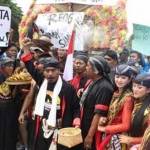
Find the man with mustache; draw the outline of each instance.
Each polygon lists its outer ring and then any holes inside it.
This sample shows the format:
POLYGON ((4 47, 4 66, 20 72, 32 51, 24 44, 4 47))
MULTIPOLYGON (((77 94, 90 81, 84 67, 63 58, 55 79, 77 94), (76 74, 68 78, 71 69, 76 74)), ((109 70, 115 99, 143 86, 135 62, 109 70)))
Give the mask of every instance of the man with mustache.
MULTIPOLYGON (((58 60, 54 58, 53 57, 49 59, 49 61, 44 64, 44 71, 43 73, 36 70, 33 64, 32 59, 32 53, 27 49, 25 49, 22 57, 22 61, 24 62, 27 69, 40 88, 37 96, 34 113, 35 113, 35 125, 34 140, 32 149, 35 150, 48 150, 52 143, 53 143, 52 140, 56 140, 55 134, 57 131, 57 129, 74 126, 79 128, 80 124, 80 108, 78 99, 76 93, 75 89, 69 84, 62 79, 60 75, 60 68, 58 60)), ((64 147, 63 146, 57 145, 57 149, 69 149, 64 147)))

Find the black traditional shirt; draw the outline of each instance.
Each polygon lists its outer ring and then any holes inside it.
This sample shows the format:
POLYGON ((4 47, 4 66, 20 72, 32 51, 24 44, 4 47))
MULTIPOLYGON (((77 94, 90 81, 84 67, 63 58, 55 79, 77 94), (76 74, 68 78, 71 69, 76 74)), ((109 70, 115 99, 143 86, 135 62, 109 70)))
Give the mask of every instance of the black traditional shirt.
POLYGON ((84 137, 86 136, 91 125, 91 123, 93 119, 94 114, 100 114, 98 115, 106 117, 107 115, 108 110, 109 106, 112 96, 113 92, 113 88, 111 84, 104 78, 102 78, 93 82, 90 86, 84 101, 83 104, 83 115, 81 125, 82 132, 84 137))

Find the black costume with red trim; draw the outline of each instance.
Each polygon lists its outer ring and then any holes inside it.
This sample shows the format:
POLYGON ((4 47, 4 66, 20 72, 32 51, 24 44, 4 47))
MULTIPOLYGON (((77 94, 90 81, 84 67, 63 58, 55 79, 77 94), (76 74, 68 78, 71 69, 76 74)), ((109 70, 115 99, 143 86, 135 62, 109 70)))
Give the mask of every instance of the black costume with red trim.
MULTIPOLYGON (((106 117, 108 112, 109 106, 112 96, 113 92, 113 88, 111 84, 104 78, 102 78, 95 81, 90 85, 86 95, 85 99, 83 103, 83 112, 81 126, 83 138, 85 138, 87 135, 91 125, 91 123, 95 114, 100 114, 98 115, 106 117)), ((94 140, 92 148, 92 150, 96 150, 95 145, 95 140, 94 140)))
MULTIPOLYGON (((69 84, 63 80, 62 88, 59 95, 60 99, 60 113, 56 115, 58 120, 58 117, 61 118, 62 122, 61 123, 61 128, 68 127, 70 127, 76 124, 80 124, 80 109, 78 97, 77 97, 75 89, 69 84)), ((49 139, 45 139, 43 136, 42 126, 41 122, 41 118, 38 116, 36 116, 35 125, 34 139, 33 146, 32 150, 48 150, 52 139, 51 140, 51 136, 49 139)), ((44 78, 43 75, 38 72, 34 67, 32 60, 32 56, 29 54, 22 58, 22 59, 25 63, 27 69, 34 79, 39 86, 40 86, 44 78)), ((53 91, 55 84, 53 84, 49 83, 47 89, 49 91, 53 91)), ((69 149, 59 145, 57 149, 60 150, 58 149, 62 150, 62 148, 65 150, 69 149)), ((43 116, 47 118, 47 115, 43 116)), ((45 114, 45 109, 44 112, 45 114)))

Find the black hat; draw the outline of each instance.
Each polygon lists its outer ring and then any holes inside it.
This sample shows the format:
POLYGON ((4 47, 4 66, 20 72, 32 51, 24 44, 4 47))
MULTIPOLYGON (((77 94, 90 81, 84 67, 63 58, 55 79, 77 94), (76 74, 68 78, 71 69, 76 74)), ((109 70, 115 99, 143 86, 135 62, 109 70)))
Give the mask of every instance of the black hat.
POLYGON ((98 73, 106 74, 110 73, 110 68, 108 64, 104 58, 100 56, 96 56, 98 57, 91 57, 90 56, 89 61, 96 70, 97 72, 98 70, 98 73))
POLYGON ((138 71, 134 66, 130 66, 126 64, 121 64, 117 66, 115 70, 115 74, 128 76, 129 77, 135 77, 137 75, 138 71))
POLYGON ((74 58, 77 59, 84 61, 86 64, 88 61, 88 57, 85 55, 82 54, 78 55, 74 58))
POLYGON ((141 74, 137 75, 137 76, 133 82, 137 83, 138 84, 142 85, 148 88, 150 88, 150 73, 147 74, 146 72, 145 74, 141 74))
POLYGON ((45 65, 45 64, 49 63, 49 62, 51 59, 51 57, 41 57, 40 59, 39 57, 38 63, 41 64, 45 65))
POLYGON ((59 62, 56 58, 52 57, 47 57, 49 58, 45 58, 44 63, 44 68, 50 67, 59 68, 60 68, 59 62))

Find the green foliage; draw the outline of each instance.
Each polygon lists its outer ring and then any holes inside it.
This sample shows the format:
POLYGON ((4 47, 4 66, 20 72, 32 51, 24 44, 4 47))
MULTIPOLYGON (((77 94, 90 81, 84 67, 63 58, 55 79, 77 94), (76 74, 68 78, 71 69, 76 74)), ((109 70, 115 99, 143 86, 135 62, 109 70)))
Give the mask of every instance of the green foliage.
POLYGON ((13 2, 11 1, 13 0, 0 0, 0 6, 6 6, 10 8, 12 12, 12 15, 11 26, 14 30, 13 42, 14 41, 18 41, 18 27, 21 20, 22 14, 21 8, 17 6, 17 4, 13 2))

